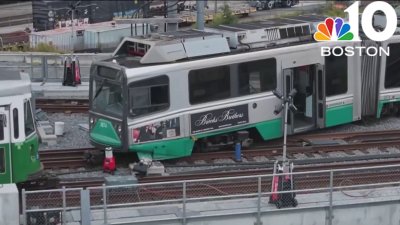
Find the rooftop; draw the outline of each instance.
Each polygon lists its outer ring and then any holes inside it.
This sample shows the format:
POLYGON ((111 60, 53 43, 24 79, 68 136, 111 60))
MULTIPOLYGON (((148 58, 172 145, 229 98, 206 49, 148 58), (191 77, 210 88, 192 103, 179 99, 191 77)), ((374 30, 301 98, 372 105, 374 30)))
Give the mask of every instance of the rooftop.
MULTIPOLYGON (((74 29, 77 30, 84 30, 102 32, 112 30, 120 29, 130 27, 130 25, 124 24, 115 24, 115 22, 111 21, 107 22, 106 22, 91 24, 83 24, 79 26, 75 26, 74 29)), ((30 34, 35 35, 45 36, 54 35, 67 33, 71 33, 71 27, 61 27, 63 28, 59 28, 51 30, 37 32, 33 32, 30 34)))

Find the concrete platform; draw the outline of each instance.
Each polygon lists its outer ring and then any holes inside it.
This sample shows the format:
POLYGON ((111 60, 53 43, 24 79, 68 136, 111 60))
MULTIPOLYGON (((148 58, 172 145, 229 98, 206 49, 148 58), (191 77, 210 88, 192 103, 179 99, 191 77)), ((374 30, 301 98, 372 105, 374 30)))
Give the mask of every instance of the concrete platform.
POLYGON ((9 225, 15 225, 19 224, 19 197, 18 190, 15 184, 1 184, 0 187, 0 224, 9 225))
POLYGON ((72 86, 63 86, 61 82, 48 82, 44 83, 38 82, 33 82, 32 85, 32 92, 35 98, 38 99, 88 99, 89 95, 89 82, 82 82, 82 84, 74 87, 72 86))
MULTIPOLYGON (((400 206, 398 202, 400 198, 400 187, 389 187, 385 188, 381 188, 361 190, 343 191, 337 191, 333 193, 333 217, 332 224, 351 225, 367 225, 386 224, 391 225, 397 224, 400 219, 400 206)), ((188 202, 186 205, 186 224, 204 224, 211 225, 230 224, 234 225, 249 224, 255 224, 257 212, 257 198, 244 198, 242 199, 236 199, 209 201, 188 202)), ((273 205, 268 204, 268 197, 262 198, 261 207, 261 221, 263 225, 282 224, 300 225, 311 224, 328 224, 329 212, 329 193, 313 193, 311 194, 298 194, 297 199, 299 203, 298 207, 278 209, 273 205)), ((167 205, 157 204, 149 206, 139 206, 123 208, 117 208, 107 209, 108 224, 182 224, 183 209, 182 204, 171 204, 167 205)), ((91 225, 98 225, 103 224, 104 210, 91 210, 91 225)), ((80 210, 71 211, 67 217, 68 225, 78 225, 80 220, 80 210)))

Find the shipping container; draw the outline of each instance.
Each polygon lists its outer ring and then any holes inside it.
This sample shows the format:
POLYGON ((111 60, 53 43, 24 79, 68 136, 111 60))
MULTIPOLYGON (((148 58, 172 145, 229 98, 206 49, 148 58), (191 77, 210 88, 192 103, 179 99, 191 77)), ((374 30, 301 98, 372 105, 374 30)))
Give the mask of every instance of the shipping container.
POLYGON ((113 27, 103 27, 89 28, 85 30, 84 37, 84 48, 90 50, 95 49, 104 52, 109 51, 113 51, 122 40, 125 37, 130 36, 134 36, 146 34, 149 28, 144 24, 139 24, 131 26, 132 25, 123 24, 125 25, 120 25, 113 27))
MULTIPOLYGON (((124 24, 116 24, 112 20, 111 22, 107 22, 92 24, 85 24, 75 27, 74 47, 73 50, 76 51, 94 50, 99 51, 113 51, 124 37, 147 34, 149 29, 149 27, 145 24, 138 24, 134 25, 124 24)), ((39 32, 35 32, 31 33, 29 38, 31 47, 36 47, 40 43, 50 44, 62 51, 68 52, 72 50, 71 39, 72 33, 71 27, 64 27, 62 28, 39 32)))

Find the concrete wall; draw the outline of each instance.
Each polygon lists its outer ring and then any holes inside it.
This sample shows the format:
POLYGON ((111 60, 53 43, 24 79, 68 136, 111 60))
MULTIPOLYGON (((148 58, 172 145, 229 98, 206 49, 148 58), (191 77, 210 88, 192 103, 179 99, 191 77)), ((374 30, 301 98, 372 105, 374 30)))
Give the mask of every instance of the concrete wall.
MULTIPOLYGON (((335 207, 333 210, 333 216, 332 225, 398 225, 400 221, 400 207, 398 203, 394 202, 379 203, 369 202, 369 203, 335 207)), ((329 225, 329 212, 328 207, 315 207, 317 208, 287 209, 283 209, 272 211, 262 213, 261 218, 262 225, 329 225)), ((231 225, 256 224, 256 213, 242 215, 243 209, 233 214, 214 217, 193 219, 195 218, 191 218, 187 220, 187 225, 222 225, 227 224, 231 225)), ((181 221, 164 221, 160 223, 151 222, 147 224, 167 224, 180 225, 181 221)))

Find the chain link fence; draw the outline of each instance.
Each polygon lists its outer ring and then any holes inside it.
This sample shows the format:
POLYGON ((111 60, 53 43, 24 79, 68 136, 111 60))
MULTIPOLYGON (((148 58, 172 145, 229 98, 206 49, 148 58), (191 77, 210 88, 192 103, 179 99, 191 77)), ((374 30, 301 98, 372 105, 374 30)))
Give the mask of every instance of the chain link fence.
POLYGON ((61 189, 48 190, 28 191, 22 190, 22 211, 24 216, 23 225, 50 225, 65 224, 65 218, 67 210, 75 210, 80 208, 80 192, 83 188, 63 188, 61 189))
MULTIPOLYGON (((313 207, 322 207, 327 213, 328 223, 332 224, 334 208, 337 204, 341 204, 345 201, 352 202, 365 199, 369 202, 375 202, 382 198, 373 199, 384 190, 400 186, 400 177, 393 175, 400 172, 400 166, 393 166, 369 167, 364 168, 288 173, 277 173, 273 175, 248 176, 242 177, 207 179, 161 183, 154 183, 130 185, 92 187, 88 189, 88 202, 81 202, 81 188, 32 191, 23 191, 22 196, 24 225, 49 224, 65 224, 70 221, 67 215, 73 211, 80 213, 80 209, 86 204, 89 209, 89 213, 80 215, 89 219, 96 215, 97 223, 107 223, 117 219, 115 215, 127 209, 128 214, 124 217, 134 224, 139 215, 132 212, 137 209, 154 207, 173 206, 177 207, 173 213, 177 215, 177 220, 182 220, 185 225, 186 220, 191 218, 195 210, 203 210, 199 214, 206 216, 208 209, 202 203, 220 203, 224 201, 242 202, 238 205, 231 205, 227 207, 238 209, 244 207, 243 214, 247 213, 256 216, 256 221, 261 222, 261 215, 282 208, 290 208, 297 209, 313 207), (368 201, 368 197, 375 200, 368 201)), ((385 195, 386 199, 397 198, 398 191, 390 191, 385 195)))

